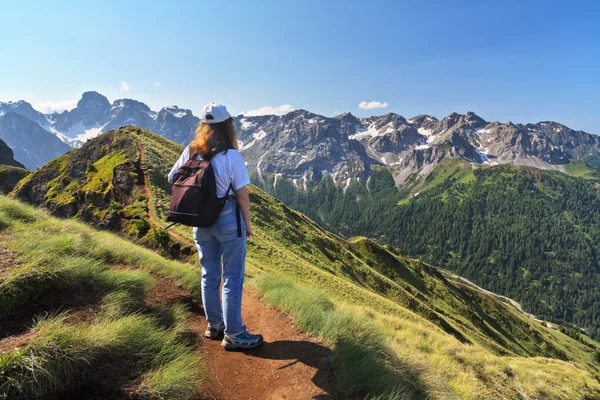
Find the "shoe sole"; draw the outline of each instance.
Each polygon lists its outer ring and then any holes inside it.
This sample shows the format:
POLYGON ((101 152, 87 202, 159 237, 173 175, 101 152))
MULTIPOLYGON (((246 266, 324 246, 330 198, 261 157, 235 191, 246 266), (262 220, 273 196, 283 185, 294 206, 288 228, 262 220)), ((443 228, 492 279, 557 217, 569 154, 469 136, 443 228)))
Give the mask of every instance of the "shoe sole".
POLYGON ((261 345, 264 341, 265 340, 262 340, 253 345, 239 345, 235 343, 231 342, 225 342, 225 340, 223 340, 221 344, 223 348, 227 351, 237 350, 240 349, 244 350, 251 349, 255 348, 261 345))

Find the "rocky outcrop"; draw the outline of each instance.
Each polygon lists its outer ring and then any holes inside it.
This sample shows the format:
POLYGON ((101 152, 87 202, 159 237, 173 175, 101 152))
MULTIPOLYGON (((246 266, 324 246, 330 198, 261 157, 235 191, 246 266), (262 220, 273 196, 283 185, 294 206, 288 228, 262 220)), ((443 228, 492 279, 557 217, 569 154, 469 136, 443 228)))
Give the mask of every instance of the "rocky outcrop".
POLYGON ((17 186, 13 192, 14 196, 33 204, 46 207, 56 216, 67 218, 76 216, 101 228, 117 230, 121 228, 121 219, 118 213, 119 209, 132 203, 136 178, 137 146, 125 131, 113 131, 88 142, 81 147, 52 161, 35 172, 28 179, 17 186))

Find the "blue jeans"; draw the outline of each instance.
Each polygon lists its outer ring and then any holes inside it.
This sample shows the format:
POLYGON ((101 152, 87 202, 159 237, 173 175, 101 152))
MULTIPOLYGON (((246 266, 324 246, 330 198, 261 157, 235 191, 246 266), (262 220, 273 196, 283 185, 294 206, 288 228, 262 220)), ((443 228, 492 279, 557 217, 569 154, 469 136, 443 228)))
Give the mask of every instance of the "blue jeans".
POLYGON ((237 205, 235 199, 227 202, 215 224, 209 228, 193 228, 194 240, 199 251, 200 262, 202 267, 202 300, 207 320, 211 324, 216 325, 223 321, 225 322, 225 334, 235 334, 243 330, 241 311, 242 291, 244 278, 246 251, 246 234, 244 221, 240 214, 240 219, 242 227, 242 237, 238 237, 236 214, 237 205), (221 303, 220 286, 223 278, 222 302, 221 303))

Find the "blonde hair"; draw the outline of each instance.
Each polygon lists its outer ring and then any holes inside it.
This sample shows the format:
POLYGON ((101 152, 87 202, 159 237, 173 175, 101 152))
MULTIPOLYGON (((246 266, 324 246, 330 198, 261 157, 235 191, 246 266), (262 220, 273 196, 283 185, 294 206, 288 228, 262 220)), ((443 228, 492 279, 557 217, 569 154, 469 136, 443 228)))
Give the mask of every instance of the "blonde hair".
POLYGON ((204 159, 209 159, 220 152, 225 151, 231 148, 238 149, 236 134, 234 123, 231 117, 226 120, 219 123, 208 124, 201 121, 198 125, 195 132, 195 137, 189 145, 191 154, 198 154, 204 159))

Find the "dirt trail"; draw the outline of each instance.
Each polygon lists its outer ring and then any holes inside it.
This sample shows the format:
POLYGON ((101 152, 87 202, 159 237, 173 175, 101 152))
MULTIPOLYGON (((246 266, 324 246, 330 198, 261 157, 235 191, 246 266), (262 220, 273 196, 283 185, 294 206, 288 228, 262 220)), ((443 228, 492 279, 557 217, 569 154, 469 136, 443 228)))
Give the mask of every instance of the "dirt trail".
MULTIPOLYGON (((220 340, 208 340, 202 337, 207 323, 199 307, 192 307, 194 315, 189 322, 197 337, 198 344, 203 350, 204 360, 210 383, 201 390, 213 399, 317 399, 336 398, 335 383, 331 362, 332 358, 332 351, 327 345, 299 331, 295 326, 292 319, 273 309, 269 308, 251 291, 245 290, 243 300, 243 314, 244 322, 252 331, 264 335, 265 343, 255 350, 227 352, 220 346, 220 340)), ((154 214, 152 207, 152 195, 145 172, 144 175, 144 190, 148 199, 149 219, 157 226, 161 228, 165 226, 154 214)), ((167 231, 173 238, 181 242, 195 247, 194 242, 171 231, 167 231)), ((132 138, 137 143, 140 153, 140 166, 145 171, 145 155, 143 147, 139 141, 132 138)), ((170 297, 162 284, 161 296, 170 297)), ((174 290, 181 290, 169 285, 174 290)))
MULTIPOLYGON (((260 347, 251 350, 227 352, 221 348, 221 340, 208 340, 200 336, 205 350, 204 361, 211 382, 205 392, 213 399, 319 399, 336 398, 334 377, 331 363, 332 353, 327 345, 299 331, 290 318, 273 309, 269 308, 250 290, 245 290, 243 300, 243 322, 254 332, 263 334, 265 341, 260 347)), ((206 326, 205 319, 192 321, 193 327, 203 333, 206 326)))
MULTIPOLYGON (((149 218, 152 223, 160 228, 164 228, 166 225, 159 220, 154 213, 152 206, 153 199, 150 187, 149 187, 147 174, 144 172, 143 174, 144 188, 145 194, 148 200, 148 212, 149 218)), ((146 171, 145 162, 145 154, 144 149, 141 143, 132 136, 130 136, 132 140, 136 143, 140 152, 140 168, 144 171, 146 171)), ((195 248, 195 243, 192 241, 181 236, 173 231, 167 230, 168 234, 174 239, 181 242, 191 246, 195 248)))
POLYGON ((250 290, 246 290, 243 297, 243 320, 253 331, 264 335, 265 343, 258 348, 246 351, 227 352, 221 348, 221 337, 217 340, 209 340, 202 337, 207 324, 202 309, 193 299, 190 294, 176 283, 173 279, 154 274, 154 283, 145 298, 145 303, 152 307, 166 307, 174 302, 180 302, 188 305, 192 315, 187 322, 199 351, 199 355, 203 360, 209 379, 209 383, 203 383, 199 390, 205 397, 216 399, 317 399, 335 398, 335 382, 331 365, 332 353, 327 345, 297 330, 292 319, 274 309, 269 308, 250 290))

